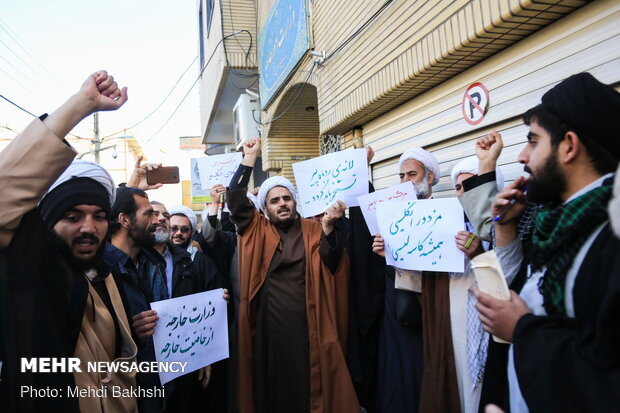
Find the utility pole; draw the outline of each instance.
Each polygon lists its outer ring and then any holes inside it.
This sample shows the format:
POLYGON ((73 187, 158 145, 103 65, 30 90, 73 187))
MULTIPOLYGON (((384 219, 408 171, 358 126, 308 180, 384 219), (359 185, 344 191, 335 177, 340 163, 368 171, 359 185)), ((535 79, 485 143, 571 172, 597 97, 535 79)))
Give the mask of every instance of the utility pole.
POLYGON ((95 161, 96 163, 100 163, 101 142, 99 138, 99 129, 98 112, 94 112, 94 139, 93 141, 95 145, 95 150, 94 148, 95 156, 95 161))

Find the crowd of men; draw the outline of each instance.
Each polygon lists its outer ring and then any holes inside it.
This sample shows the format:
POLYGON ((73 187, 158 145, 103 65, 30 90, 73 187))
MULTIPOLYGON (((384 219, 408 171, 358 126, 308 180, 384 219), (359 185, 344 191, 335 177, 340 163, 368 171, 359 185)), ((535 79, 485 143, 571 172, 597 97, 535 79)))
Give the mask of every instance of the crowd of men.
MULTIPOLYGON (((88 77, 79 91, 54 112, 34 120, 0 155, 0 378, 0 412, 124 412, 333 413, 620 412, 620 182, 614 182, 620 160, 620 94, 586 72, 569 77, 545 93, 540 104, 524 113, 523 121, 529 128, 526 145, 517 158, 528 175, 506 184, 497 163, 503 148, 502 135, 494 131, 475 141, 475 153, 454 165, 449 177, 465 213, 463 227, 454 229, 456 247, 463 252, 464 272, 454 273, 409 270, 386 265, 383 236, 371 236, 359 208, 338 202, 313 219, 302 219, 297 209, 298 196, 292 182, 281 176, 270 177, 251 193, 247 191, 262 144, 258 138, 244 143, 244 158, 228 187, 217 185, 211 189, 212 203, 203 213, 202 229, 195 212, 184 206, 168 206, 150 198, 148 191, 162 186, 147 183, 147 173, 161 165, 143 163, 139 158, 129 182, 116 186, 108 172, 98 164, 80 160, 64 138, 84 117, 98 111, 119 109, 128 96, 104 70, 88 77), (83 362, 156 361, 153 334, 159 318, 149 303, 224 287, 228 308, 230 358, 182 376, 162 386, 157 372, 22 371, 22 359, 77 357, 83 362), (507 301, 478 290, 470 260, 493 249, 511 290, 507 301), (67 388, 161 389, 148 395, 68 397, 67 388), (24 396, 24 388, 59 390, 39 397, 24 396), (226 195, 226 211, 219 209, 222 195, 226 195)), ((413 183, 418 199, 431 199, 442 172, 434 154, 422 148, 408 147, 399 159, 399 180, 413 183)), ((367 147, 369 165, 374 151, 367 147)))

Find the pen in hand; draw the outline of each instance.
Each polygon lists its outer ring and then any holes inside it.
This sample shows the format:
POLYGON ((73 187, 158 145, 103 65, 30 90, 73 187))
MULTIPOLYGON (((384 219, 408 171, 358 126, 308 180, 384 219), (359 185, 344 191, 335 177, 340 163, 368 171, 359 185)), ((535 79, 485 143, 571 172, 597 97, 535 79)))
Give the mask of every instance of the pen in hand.
MULTIPOLYGON (((512 206, 516 203, 516 199, 512 198, 514 199, 511 199, 509 204, 503 207, 499 214, 493 218, 493 222, 498 222, 512 206)), ((527 186, 522 189, 523 194, 527 191, 527 186)))

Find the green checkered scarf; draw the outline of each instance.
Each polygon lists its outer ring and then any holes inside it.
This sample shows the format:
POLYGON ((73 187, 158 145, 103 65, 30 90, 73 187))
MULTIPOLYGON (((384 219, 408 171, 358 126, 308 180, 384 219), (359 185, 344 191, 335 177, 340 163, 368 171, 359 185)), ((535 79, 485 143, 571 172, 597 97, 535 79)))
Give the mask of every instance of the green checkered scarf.
POLYGON ((607 206, 612 194, 613 178, 605 180, 602 186, 594 189, 565 204, 555 208, 545 208, 537 214, 534 231, 532 238, 531 261, 532 271, 537 271, 546 266, 546 271, 542 280, 541 292, 544 299, 544 307, 549 315, 565 315, 564 290, 567 273, 573 260, 593 229, 608 219, 607 206))

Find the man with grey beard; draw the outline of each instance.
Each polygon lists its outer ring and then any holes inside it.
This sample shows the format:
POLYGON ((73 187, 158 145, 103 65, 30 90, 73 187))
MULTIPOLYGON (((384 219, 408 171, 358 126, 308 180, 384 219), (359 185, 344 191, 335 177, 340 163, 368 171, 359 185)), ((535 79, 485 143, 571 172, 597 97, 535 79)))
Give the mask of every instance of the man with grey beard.
POLYGON ((162 256, 165 262, 165 275, 167 290, 170 297, 172 294, 172 285, 173 267, 174 267, 172 254, 167 245, 171 235, 170 226, 170 215, 164 205, 157 201, 153 200, 151 203, 157 222, 154 235, 155 239, 154 249, 162 256))
MULTIPOLYGON (((155 244, 153 248, 159 255, 156 259, 163 265, 165 277, 165 289, 168 297, 173 298, 201 292, 223 287, 217 268, 209 258, 203 255, 194 260, 186 249, 171 242, 170 214, 165 205, 160 202, 154 200, 150 202, 154 217, 157 221, 153 235, 155 244)), ((225 403, 225 396, 204 391, 210 381, 212 369, 210 365, 181 377, 166 385, 166 412, 188 411, 192 409, 203 410, 220 410, 218 402, 225 403)), ((157 314, 153 309, 142 313, 143 326, 149 327, 145 334, 152 335, 157 319, 157 314), (145 321, 153 319, 155 320, 145 325, 145 321)))
MULTIPOLYGON (((122 281, 122 289, 127 299, 130 314, 133 318, 132 331, 138 347, 138 361, 155 361, 155 353, 152 337, 158 317, 156 312, 150 309, 151 302, 199 292, 219 287, 215 285, 208 285, 203 275, 196 272, 189 255, 185 250, 172 245, 165 245, 170 236, 169 215, 164 205, 155 201, 150 202, 145 190, 152 189, 146 182, 145 177, 137 178, 147 165, 137 165, 129 184, 137 187, 122 187, 117 189, 115 202, 112 209, 111 228, 111 242, 107 245, 104 258, 113 271, 122 281), (170 255, 169 265, 161 253, 166 250, 170 255), (170 268, 170 276, 166 277, 166 267, 170 268)), ((205 398, 199 387, 207 387, 210 375, 210 365, 194 373, 186 375, 166 385, 166 411, 186 411, 184 403, 189 403, 196 406, 204 406, 205 398)), ((142 398, 137 401, 141 412, 160 412, 165 404, 162 398, 142 398)), ((139 373, 137 377, 138 384, 142 387, 149 388, 160 385, 158 374, 146 373, 139 373)))
MULTIPOLYGON (((453 411, 460 410, 460 404, 450 329, 449 298, 449 273, 443 273, 411 271, 387 266, 384 323, 379 345, 378 368, 378 411, 384 413, 395 411, 424 412, 453 411)), ((437 160, 433 154, 417 146, 404 152, 399 159, 399 175, 401 182, 413 182, 418 199, 428 199, 432 197, 432 187, 439 182, 440 168, 437 160)), ((384 242, 382 236, 376 235, 372 251, 384 257, 384 242)))

